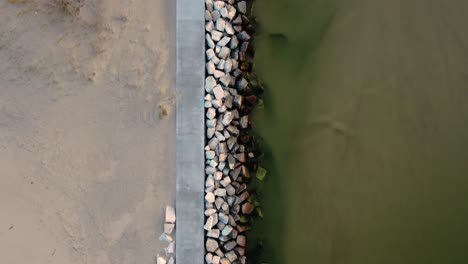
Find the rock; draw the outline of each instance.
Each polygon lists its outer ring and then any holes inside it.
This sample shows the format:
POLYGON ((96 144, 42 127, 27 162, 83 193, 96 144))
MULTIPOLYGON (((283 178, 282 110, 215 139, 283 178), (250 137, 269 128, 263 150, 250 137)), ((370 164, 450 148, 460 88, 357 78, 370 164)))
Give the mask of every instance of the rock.
POLYGON ((226 22, 223 18, 219 18, 215 23, 215 27, 218 31, 222 32, 224 31, 226 26, 226 22))
POLYGON ((205 187, 214 187, 214 179, 213 175, 208 175, 205 182, 205 187))
MULTIPOLYGON (((219 108, 218 109, 219 114, 220 113, 224 113, 227 109, 228 108, 224 105, 222 106, 219 108)), ((224 127, 223 127, 223 129, 218 130, 220 131, 224 129, 224 127)))
POLYGON ((229 184, 225 187, 227 195, 231 196, 235 195, 236 191, 234 187, 231 185, 229 184))
POLYGON ((215 238, 219 238, 220 234, 220 230, 218 229, 212 229, 207 232, 207 237, 215 238))
POLYGON ((226 225, 224 229, 223 229, 221 233, 223 236, 227 236, 231 233, 233 229, 232 226, 228 225, 226 225))
POLYGON ((231 263, 235 261, 237 258, 237 256, 235 252, 234 251, 230 251, 226 253, 225 256, 231 263))
POLYGON ((217 197, 215 201, 215 205, 218 210, 220 210, 223 203, 224 203, 224 199, 220 197, 217 197))
POLYGON ((220 260, 220 264, 231 264, 231 263, 228 259, 224 258, 220 260))
POLYGON ((217 147, 219 143, 219 140, 215 137, 214 137, 209 141, 208 145, 211 150, 215 150, 217 147))
POLYGON ((230 51, 230 49, 224 46, 225 47, 222 47, 218 55, 219 55, 220 58, 225 60, 229 57, 230 51))
POLYGON ((210 61, 206 63, 206 69, 208 74, 214 74, 215 70, 215 66, 213 62, 211 61, 210 61))
POLYGON ((221 15, 223 18, 227 18, 228 14, 228 11, 226 7, 225 7, 220 10, 219 11, 221 15))
POLYGON ((218 64, 217 67, 217 69, 222 70, 224 70, 225 64, 226 61, 223 59, 221 59, 218 64))
POLYGON ((165 258, 161 256, 158 255, 157 258, 157 264, 166 264, 167 262, 165 258))
POLYGON ((221 207, 221 210, 226 213, 229 213, 229 205, 225 202, 224 202, 221 207))
POLYGON ((213 255, 212 253, 208 253, 205 255, 205 259, 206 263, 212 263, 213 255))
POLYGON ((229 74, 225 74, 224 76, 219 79, 219 80, 221 83, 222 84, 226 87, 228 87, 229 83, 230 83, 231 77, 229 74))
POLYGON ((234 241, 229 241, 229 242, 224 244, 224 246, 223 246, 226 251, 230 251, 231 250, 236 246, 237 246, 237 243, 234 241))
POLYGON ((224 197, 226 196, 226 190, 223 188, 219 188, 217 189, 216 189, 214 193, 216 197, 217 196, 224 197))
POLYGON ((239 161, 243 163, 246 161, 245 154, 246 153, 237 153, 239 154, 235 154, 234 157, 239 161))
MULTIPOLYGON (((222 222, 218 222, 217 226, 219 230, 225 229, 224 228, 226 224, 225 224, 222 222)), ((224 242, 228 240, 224 240, 223 237, 220 237, 219 240, 224 242)))
POLYGON ((174 264, 174 258, 172 257, 171 256, 168 260, 167 264, 174 264))
POLYGON ((220 142, 225 141, 225 138, 223 134, 217 131, 216 130, 215 135, 219 140, 220 142))
POLYGON ((221 46, 219 47, 223 47, 225 46, 231 41, 231 37, 225 36, 215 45, 221 46))
POLYGON ((236 49, 238 47, 239 41, 237 37, 236 36, 232 36, 234 37, 231 37, 230 44, 230 48, 232 49, 236 49))
POLYGON ((207 46, 211 48, 215 48, 215 44, 211 38, 210 34, 207 33, 205 36, 207 46))
POLYGON ((224 91, 220 85, 216 85, 213 89, 213 93, 214 93, 216 99, 221 100, 224 98, 224 91))
POLYGON ((217 212, 216 209, 207 209, 208 210, 205 210, 204 214, 206 215, 204 216, 209 216, 215 214, 217 212))
POLYGON ((215 180, 219 180, 218 181, 222 179, 222 173, 218 171, 218 172, 215 173, 215 180))
POLYGON ((246 191, 244 192, 240 195, 237 197, 235 204, 241 204, 243 202, 250 196, 248 192, 246 191))
POLYGON ((170 206, 166 206, 165 215, 165 222, 168 223, 175 223, 176 219, 176 216, 174 207, 170 206))
POLYGON ((218 242, 216 240, 209 238, 206 241, 206 250, 209 252, 215 252, 216 248, 217 250, 219 246, 218 247, 218 242))
POLYGON ((173 241, 173 238, 169 235, 165 233, 162 233, 159 238, 160 241, 171 242, 173 241))
POLYGON ((231 59, 227 59, 224 66, 225 73, 230 73, 232 70, 232 61, 231 59))
POLYGON ((205 21, 211 21, 212 19, 211 12, 207 10, 205 10, 205 21))
POLYGON ((217 70, 215 70, 213 74, 215 78, 219 78, 223 76, 224 76, 224 72, 217 70))
POLYGON ((225 3, 222 1, 215 1, 214 4, 214 9, 216 10, 220 10, 225 7, 225 3))
POLYGON ((175 244, 174 242, 170 242, 168 246, 165 249, 166 256, 168 256, 175 253, 175 244))
POLYGON ((231 36, 235 34, 235 31, 231 23, 227 22, 225 25, 225 32, 230 35, 231 35, 231 36))
POLYGON ((211 37, 213 41, 218 41, 222 38, 223 34, 220 32, 216 30, 212 30, 211 33, 211 37))
POLYGON ((218 10, 215 10, 211 12, 211 16, 213 21, 215 21, 220 18, 220 14, 218 10))
POLYGON ((205 151, 205 158, 208 160, 212 160, 215 156, 215 152, 213 151, 205 151))
POLYGON ((212 264, 220 264, 220 260, 221 260, 220 256, 213 256, 212 264))
POLYGON ((242 90, 246 88, 248 84, 247 80, 245 78, 241 78, 237 83, 237 88, 240 90, 242 90))
POLYGON ((233 26, 234 30, 239 33, 242 31, 242 27, 239 25, 235 25, 237 26, 233 26))
POLYGON ((236 15, 237 11, 233 6, 229 5, 225 8, 227 8, 227 13, 228 11, 227 17, 232 20, 236 15))
POLYGON ((204 227, 204 229, 209 231, 210 230, 217 224, 218 220, 217 216, 215 215, 217 214, 212 214, 214 215, 210 215, 206 220, 204 227))
POLYGON ((226 143, 223 142, 223 143, 218 144, 218 152, 221 154, 227 153, 228 151, 226 143))
POLYGON ((213 49, 209 49, 205 51, 206 55, 206 56, 209 61, 212 61, 213 58, 217 56, 216 55, 213 49))
POLYGON ((238 25, 242 23, 242 19, 241 16, 237 16, 232 22, 233 24, 238 25))
POLYGON ((212 138, 215 132, 215 128, 214 128, 210 127, 212 128, 207 128, 206 133, 207 131, 207 138, 210 139, 212 138))
POLYGON ((243 31, 237 34, 238 39, 245 41, 248 41, 250 38, 250 36, 247 32, 243 31))
POLYGON ((205 0, 205 4, 206 8, 205 9, 209 11, 213 11, 213 7, 214 5, 212 0, 205 0))
POLYGON ((175 226, 176 225, 171 223, 167 224, 168 223, 164 224, 164 233, 168 234, 170 235, 173 231, 175 226))
POLYGON ((246 52, 248 48, 249 44, 250 43, 246 41, 242 43, 240 49, 242 52, 246 52))
POLYGON ((238 2, 237 6, 237 10, 242 13, 245 14, 246 14, 247 10, 247 6, 246 1, 242 1, 238 2))
POLYGON ((243 204, 242 207, 242 213, 246 215, 250 214, 253 210, 254 209, 253 205, 249 202, 247 202, 243 204))
POLYGON ((217 85, 217 83, 214 77, 212 76, 208 76, 205 80, 205 90, 207 93, 211 93, 213 88, 217 85))
POLYGON ((224 187, 225 187, 230 184, 231 180, 228 176, 226 177, 224 177, 220 182, 220 184, 224 187))
POLYGON ((214 119, 207 119, 205 123, 208 128, 215 127, 216 123, 214 119))
MULTIPOLYGON (((232 157, 231 153, 228 157, 228 161, 229 167, 232 171, 235 167, 235 159, 233 155, 232 157)), ((229 148, 229 145, 228 146, 229 148)))
POLYGON ((221 212, 219 214, 218 212, 218 217, 219 221, 225 224, 228 224, 229 219, 227 215, 221 212))
POLYGON ((224 257, 224 254, 221 249, 218 248, 215 252, 217 256, 222 257, 224 257))
POLYGON ((216 115, 216 110, 213 108, 208 108, 207 110, 206 117, 209 119, 214 119, 216 115))
POLYGON ((205 201, 208 203, 214 203, 215 199, 215 197, 213 193, 211 192, 207 192, 209 193, 206 193, 205 197, 205 201))
POLYGON ((250 178, 250 175, 247 167, 245 166, 241 166, 241 174, 246 178, 250 178))
POLYGON ((223 104, 221 100, 219 100, 215 99, 217 100, 212 100, 212 105, 216 108, 218 108, 222 106, 223 104))
POLYGON ((214 28, 214 24, 213 21, 208 21, 205 26, 205 30, 209 33, 211 33, 214 28))
POLYGON ((244 247, 246 246, 246 237, 244 235, 240 235, 238 236, 236 241, 239 246, 244 247))
POLYGON ((237 253, 239 256, 245 256, 245 248, 241 247, 237 246, 239 247, 235 247, 234 249, 237 253))
POLYGON ((232 112, 226 112, 223 116, 222 123, 224 126, 228 126, 232 121, 234 116, 233 116, 232 112))

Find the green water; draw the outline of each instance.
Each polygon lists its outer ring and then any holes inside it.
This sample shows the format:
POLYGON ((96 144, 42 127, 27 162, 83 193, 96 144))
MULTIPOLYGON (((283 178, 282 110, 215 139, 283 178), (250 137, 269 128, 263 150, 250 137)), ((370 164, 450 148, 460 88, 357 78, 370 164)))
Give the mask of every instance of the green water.
POLYGON ((263 239, 264 253, 250 256, 258 262, 260 258, 271 264, 308 263, 326 264, 331 263, 375 264, 380 263, 468 263, 468 0, 256 0, 254 11, 259 22, 255 63, 256 69, 268 87, 265 94, 265 108, 257 110, 255 117, 255 129, 265 140, 266 159, 262 160, 269 171, 263 190, 264 220, 256 223, 252 238, 263 239))

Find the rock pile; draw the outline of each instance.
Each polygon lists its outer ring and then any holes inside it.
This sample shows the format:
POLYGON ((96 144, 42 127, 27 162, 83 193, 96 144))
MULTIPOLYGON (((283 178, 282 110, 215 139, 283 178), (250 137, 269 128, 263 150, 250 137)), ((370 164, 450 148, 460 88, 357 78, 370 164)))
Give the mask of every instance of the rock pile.
POLYGON ((242 143, 241 136, 243 130, 249 127, 249 119, 244 104, 244 100, 248 100, 246 94, 249 84, 246 75, 249 67, 246 61, 246 53, 248 49, 252 26, 246 14, 247 10, 247 1, 229 0, 205 0, 206 39, 206 69, 205 92, 206 124, 205 171, 205 213, 206 221, 204 226, 205 232, 205 262, 209 264, 245 263, 246 227, 242 225, 241 220, 242 216, 250 214, 253 209, 252 204, 248 203, 247 181, 250 176, 246 163, 247 159, 254 157, 242 143))
POLYGON ((165 249, 165 257, 161 255, 157 255, 157 264, 175 264, 174 258, 175 250, 175 239, 171 236, 175 228, 176 218, 175 209, 171 206, 166 206, 165 217, 164 232, 160 235, 159 239, 168 243, 168 245, 165 249))

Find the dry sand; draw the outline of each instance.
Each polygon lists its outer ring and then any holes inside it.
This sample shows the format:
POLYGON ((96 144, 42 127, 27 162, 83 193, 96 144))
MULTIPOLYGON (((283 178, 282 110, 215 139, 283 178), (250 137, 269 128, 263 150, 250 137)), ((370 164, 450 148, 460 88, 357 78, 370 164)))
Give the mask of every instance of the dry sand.
POLYGON ((172 21, 175 15, 171 0, 86 0, 79 13, 73 8, 64 9, 59 0, 40 0, 36 1, 2 0, 0 4, 0 263, 11 264, 36 263, 82 264, 153 263, 157 253, 162 251, 164 244, 157 239, 161 232, 165 204, 174 204, 175 194, 175 122, 173 110, 175 98, 173 52, 174 27, 172 21))

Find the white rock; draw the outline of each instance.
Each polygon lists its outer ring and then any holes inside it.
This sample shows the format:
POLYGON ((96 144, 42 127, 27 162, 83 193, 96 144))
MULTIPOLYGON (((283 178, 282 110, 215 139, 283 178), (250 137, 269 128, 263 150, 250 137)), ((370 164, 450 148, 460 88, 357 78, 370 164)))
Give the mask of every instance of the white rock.
POLYGON ((207 49, 205 53, 208 60, 211 61, 212 59, 212 58, 216 57, 216 55, 213 49, 207 49))
POLYGON ((216 197, 217 196, 224 197, 226 196, 226 190, 223 188, 219 188, 217 189, 216 189, 214 193, 216 197))
POLYGON ((236 49, 238 47, 239 41, 237 37, 235 36, 234 35, 231 39, 230 44, 230 48, 232 49, 236 49))
POLYGON ((225 32, 230 35, 234 35, 235 33, 235 31, 231 23, 227 22, 225 25, 225 32))
POLYGON ((206 215, 204 216, 209 216, 215 214, 217 212, 216 209, 207 209, 208 210, 205 210, 204 214, 206 215))
POLYGON ((176 219, 176 215, 174 207, 170 206, 166 206, 165 215, 165 222, 168 223, 175 223, 176 219))
POLYGON ((157 259, 157 264, 166 264, 167 262, 165 258, 161 256, 158 256, 157 259))
POLYGON ((215 10, 211 12, 211 16, 213 21, 215 21, 220 18, 220 14, 218 10, 215 10))
POLYGON ((175 243, 173 242, 171 242, 165 249, 166 256, 170 256, 168 255, 173 254, 175 253, 175 243))
POLYGON ((232 22, 233 24, 238 25, 242 23, 242 19, 240 15, 236 17, 232 22))
POLYGON ((211 33, 214 28, 214 23, 212 21, 208 21, 205 26, 205 30, 210 33, 211 33))
MULTIPOLYGON (((205 90, 207 93, 211 93, 213 89, 217 84, 216 79, 212 76, 208 76, 205 80, 205 90)), ((209 100, 211 100, 210 98, 209 100)))
POLYGON ((208 192, 205 196, 205 201, 209 203, 214 203, 215 199, 215 197, 213 193, 212 192, 208 192))
POLYGON ((210 215, 207 219, 205 224, 204 227, 205 230, 210 230, 212 229, 214 225, 216 225, 218 220, 216 216, 216 219, 215 216, 216 214, 212 215, 210 215))
POLYGON ((226 87, 228 87, 229 83, 230 83, 231 77, 227 72, 226 74, 219 79, 220 83, 224 85, 226 87))
POLYGON ((171 234, 173 232, 175 225, 176 224, 172 224, 168 223, 170 224, 164 224, 164 233, 169 234, 171 234))
POLYGON ((244 235, 240 235, 236 238, 238 239, 236 240, 238 245, 242 246, 240 247, 245 247, 246 245, 246 237, 244 235))
POLYGON ((215 1, 214 4, 214 8, 215 10, 219 10, 223 8, 224 6, 225 8, 225 3, 222 1, 215 1))
POLYGON ((230 51, 230 49, 226 47, 222 47, 218 55, 219 55, 220 58, 225 60, 229 57, 230 51))
POLYGON ((219 10, 219 11, 222 17, 227 18, 228 16, 228 11, 226 7, 223 8, 219 10))
POLYGON ((218 41, 222 38, 223 34, 220 32, 216 30, 212 30, 211 32, 211 36, 212 40, 217 41, 218 41))
POLYGON ((228 12, 227 17, 232 20, 235 16, 237 11, 233 6, 229 5, 226 7, 228 12))
POLYGON ((205 151, 205 157, 207 160, 211 160, 214 159, 215 155, 215 152, 210 150, 211 151, 205 151))
POLYGON ((229 263, 230 263, 234 262, 237 258, 237 256, 235 252, 234 251, 230 251, 226 253, 225 256, 229 261, 229 263))
POLYGON ((221 100, 224 98, 224 91, 220 85, 216 85, 213 89, 213 92, 216 98, 216 99, 221 100))
POLYGON ((220 230, 218 229, 212 229, 207 232, 207 237, 215 238, 219 238, 220 234, 220 230))
POLYGON ((215 252, 216 248, 217 250, 219 246, 217 241, 213 239, 209 238, 206 241, 206 248, 207 252, 215 252))
POLYGON ((212 20, 212 16, 210 11, 206 10, 205 11, 205 21, 211 21, 212 20))
POLYGON ((213 254, 211 253, 207 253, 205 256, 205 261, 207 264, 211 264, 212 262, 213 254))
POLYGON ((162 233, 159 238, 160 241, 171 242, 173 242, 173 238, 169 235, 165 233, 162 233))
POLYGON ((227 61, 223 60, 220 60, 220 61, 217 66, 216 68, 220 70, 224 70, 225 62, 227 61))
POLYGON ((225 36, 216 44, 221 47, 222 47, 228 44, 231 39, 231 37, 225 36))
POLYGON ((223 104, 222 100, 221 100, 215 99, 217 100, 212 100, 213 107, 218 108, 222 106, 223 104))
POLYGON ((222 123, 223 125, 228 126, 232 121, 234 116, 233 116, 232 112, 226 112, 223 116, 222 123))
POLYGON ((228 59, 225 61, 224 68, 225 73, 230 73, 232 69, 232 60, 230 59, 228 59))
POLYGON ((213 11, 213 1, 211 0, 205 0, 205 5, 207 10, 209 11, 213 11))
POLYGON ((237 10, 242 13, 245 14, 247 11, 247 6, 246 1, 240 1, 242 2, 238 2, 237 6, 237 10))
POLYGON ((210 61, 206 63, 206 69, 208 74, 214 74, 214 73, 216 69, 216 68, 213 62, 211 61, 210 61))
POLYGON ((207 138, 210 139, 214 136, 215 130, 215 128, 207 128, 207 138))
POLYGON ((230 225, 226 225, 224 229, 223 229, 221 233, 223 236, 227 236, 231 233, 233 229, 230 225))
POLYGON ((212 263, 213 264, 220 264, 220 256, 213 256, 212 263))
POLYGON ((216 110, 214 108, 210 108, 207 110, 206 117, 209 119, 213 119, 216 115, 216 110))
POLYGON ((218 31, 222 32, 224 31, 226 26, 226 21, 222 18, 218 18, 220 19, 216 20, 215 26, 218 31))
POLYGON ((227 215, 221 212, 219 214, 218 212, 218 217, 219 221, 225 224, 228 224, 229 219, 227 215))
POLYGON ((213 74, 215 78, 219 78, 225 75, 223 71, 215 70, 213 74))
POLYGON ((172 257, 171 256, 168 260, 167 264, 174 264, 174 258, 172 257))
POLYGON ((207 33, 205 37, 207 46, 211 48, 214 48, 215 47, 215 43, 214 42, 211 38, 210 34, 207 33))

